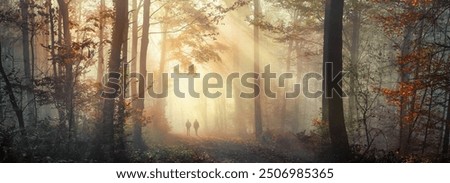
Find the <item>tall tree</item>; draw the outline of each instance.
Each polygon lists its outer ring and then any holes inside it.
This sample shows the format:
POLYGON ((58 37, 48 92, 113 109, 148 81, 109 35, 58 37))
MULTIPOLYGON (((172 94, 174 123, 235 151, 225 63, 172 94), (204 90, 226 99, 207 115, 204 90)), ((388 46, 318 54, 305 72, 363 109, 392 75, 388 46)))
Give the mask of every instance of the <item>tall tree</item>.
POLYGON ((49 30, 50 36, 50 54, 51 58, 50 59, 52 63, 52 70, 54 86, 55 90, 54 95, 55 101, 55 105, 58 111, 58 116, 60 124, 64 124, 65 122, 65 113, 63 108, 62 91, 61 85, 59 77, 59 64, 61 63, 59 58, 60 58, 58 54, 57 53, 56 44, 57 44, 55 36, 57 33, 59 38, 60 31, 59 30, 56 34, 55 29, 55 9, 52 4, 52 0, 47 0, 48 12, 49 27, 50 31, 49 30))
POLYGON ((73 74, 73 65, 72 40, 70 28, 69 11, 68 4, 63 0, 58 0, 60 10, 60 14, 62 18, 63 31, 64 35, 64 41, 63 45, 64 51, 64 55, 62 56, 65 69, 65 84, 64 88, 66 95, 65 101, 66 113, 68 122, 69 130, 69 139, 75 134, 74 107, 73 103, 74 91, 73 87, 74 83, 73 74))
POLYGON ((33 101, 34 103, 34 97, 32 91, 32 85, 33 85, 31 73, 30 56, 30 36, 29 10, 29 6, 30 2, 27 0, 20 0, 20 4, 22 20, 21 24, 22 38, 23 58, 24 74, 24 78, 26 89, 25 91, 26 95, 25 106, 27 106, 27 115, 28 121, 34 121, 35 116, 33 107, 34 107, 33 101))
POLYGON ((136 108, 138 118, 134 119, 133 134, 133 140, 135 148, 141 149, 145 147, 142 137, 142 127, 143 123, 142 116, 145 105, 144 102, 145 95, 143 95, 145 92, 145 81, 147 70, 146 71, 147 65, 147 54, 149 42, 150 15, 150 11, 151 1, 149 0, 144 0, 143 7, 143 21, 142 30, 141 49, 139 63, 139 72, 144 79, 143 81, 139 81, 138 96, 136 108))
MULTIPOLYGON (((132 3, 132 17, 131 40, 131 73, 136 73, 137 69, 138 57, 138 30, 138 21, 139 9, 137 0, 133 0, 132 3)), ((136 104, 135 99, 137 96, 136 82, 132 81, 131 84, 131 94, 133 101, 133 106, 134 108, 136 104)))
POLYGON ((347 161, 350 157, 350 151, 344 118, 343 103, 342 97, 343 93, 341 85, 342 73, 342 54, 343 42, 342 38, 343 24, 343 18, 344 0, 327 0, 326 2, 324 32, 324 56, 323 54, 324 64, 323 73, 325 78, 323 88, 324 93, 323 100, 327 102, 323 107, 324 111, 329 111, 324 114, 328 120, 331 141, 333 153, 335 154, 338 161, 347 161))
POLYGON ((97 82, 102 82, 102 81, 104 74, 104 44, 105 40, 104 36, 105 32, 105 5, 105 0, 101 0, 100 3, 100 8, 99 27, 99 39, 98 58, 98 63, 97 78, 97 82))
POLYGON ((126 21, 123 22, 123 27, 125 27, 122 36, 123 40, 122 47, 122 61, 121 65, 122 67, 122 95, 120 95, 118 103, 118 120, 115 133, 117 134, 116 136, 118 137, 115 149, 115 162, 126 162, 127 157, 126 152, 126 137, 125 133, 126 111, 126 102, 125 96, 127 96, 128 83, 128 75, 129 77, 128 68, 128 32, 129 28, 128 11, 128 6, 126 6, 126 12, 128 13, 122 16, 127 17, 126 21))
POLYGON ((359 48, 360 46, 360 37, 361 21, 359 5, 359 0, 352 0, 352 6, 353 10, 351 15, 352 29, 351 44, 350 53, 351 57, 350 64, 350 77, 349 86, 350 90, 349 95, 349 107, 348 118, 350 122, 357 121, 357 101, 356 96, 358 73, 358 65, 360 54, 359 48), (356 115, 356 120, 355 118, 356 115))

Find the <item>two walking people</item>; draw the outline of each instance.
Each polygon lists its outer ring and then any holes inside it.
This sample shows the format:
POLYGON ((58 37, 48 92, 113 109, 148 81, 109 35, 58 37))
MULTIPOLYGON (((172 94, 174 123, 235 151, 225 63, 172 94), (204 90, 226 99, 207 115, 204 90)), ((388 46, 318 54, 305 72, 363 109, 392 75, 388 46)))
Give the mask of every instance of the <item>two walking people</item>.
MULTIPOLYGON (((200 126, 198 121, 196 119, 193 125, 195 131, 195 135, 198 136, 198 130, 200 126)), ((189 120, 186 122, 187 136, 190 136, 190 129, 192 125, 190 121, 189 120)))

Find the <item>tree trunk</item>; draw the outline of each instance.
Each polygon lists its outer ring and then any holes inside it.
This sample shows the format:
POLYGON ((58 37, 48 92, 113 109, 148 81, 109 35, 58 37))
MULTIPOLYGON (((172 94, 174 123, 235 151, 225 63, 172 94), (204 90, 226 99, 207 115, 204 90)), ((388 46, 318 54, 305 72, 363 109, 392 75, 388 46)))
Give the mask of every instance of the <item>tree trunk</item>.
MULTIPOLYGON (((137 68, 138 58, 137 59, 138 53, 138 18, 139 10, 137 2, 137 0, 133 0, 132 3, 132 26, 131 41, 132 39, 131 46, 131 73, 135 73, 137 72, 137 68)), ((135 100, 137 96, 136 82, 132 81, 134 82, 131 82, 131 94, 133 101, 133 107, 137 106, 135 100)))
POLYGON ((10 83, 8 76, 3 66, 3 62, 1 52, 2 54, 2 46, 0 41, 0 73, 2 77, 5 82, 5 88, 7 93, 9 97, 9 100, 13 109, 16 114, 16 115, 21 133, 25 138, 26 133, 25 130, 25 124, 23 114, 23 112, 14 94, 12 83, 10 83))
POLYGON ((63 30, 64 34, 64 50, 63 61, 65 68, 65 90, 66 102, 65 100, 66 107, 66 111, 69 129, 69 139, 75 136, 76 132, 75 131, 74 115, 73 96, 73 82, 74 84, 73 74, 72 51, 72 40, 70 30, 70 25, 68 5, 64 0, 57 0, 60 8, 60 12, 62 17, 63 30))
MULTIPOLYGON (((122 94, 119 98, 118 111, 118 121, 116 129, 116 133, 118 138, 117 141, 117 148, 115 148, 116 152, 115 157, 115 162, 127 162, 126 147, 126 136, 125 132, 126 112, 126 103, 125 99, 127 95, 127 85, 129 73, 128 72, 128 30, 129 26, 128 25, 129 23, 128 18, 123 23, 124 31, 123 30, 122 58, 122 71, 123 69, 122 75, 123 79, 122 80, 122 94)), ((127 8, 126 12, 128 12, 128 5, 127 8)), ((127 14, 123 16, 128 17, 127 14)))
POLYGON ((326 114, 329 125, 330 136, 333 152, 335 155, 337 161, 346 161, 350 159, 350 152, 344 117, 342 94, 343 94, 342 87, 340 87, 340 82, 333 82, 333 77, 338 81, 342 80, 342 50, 343 44, 342 37, 344 0, 326 0, 324 39, 324 77, 325 75, 324 84, 324 99, 328 105, 322 107, 328 111, 326 114), (336 91, 333 94, 333 89, 336 91))
MULTIPOLYGON (((36 29, 36 22, 34 17, 32 16, 30 19, 31 27, 30 36, 31 36, 29 41, 30 43, 30 56, 31 62, 30 71, 31 69, 30 78, 29 93, 31 96, 31 100, 29 97, 29 105, 28 110, 31 111, 30 113, 32 117, 31 118, 29 122, 33 122, 33 125, 36 126, 38 122, 38 117, 36 99, 35 101, 36 96, 34 92, 34 86, 36 63, 35 64, 36 58, 36 53, 35 55, 36 47, 35 43, 36 29)), ((31 13, 35 15, 34 9, 31 9, 31 13)))
MULTIPOLYGON (((21 29, 22 33, 22 41, 23 53, 24 75, 24 83, 26 87, 25 94, 26 92, 26 98, 25 103, 27 111, 27 120, 30 121, 34 120, 34 111, 32 107, 28 107, 28 103, 31 101, 34 101, 33 95, 31 90, 33 85, 31 76, 30 57, 30 48, 29 27, 29 1, 27 0, 20 0, 21 11, 22 21, 21 29)), ((31 104, 31 106, 35 106, 33 105, 31 104)))
MULTIPOLYGON (((111 48, 111 54, 109 64, 109 73, 120 73, 121 63, 121 54, 123 42, 123 38, 124 32, 128 27, 124 26, 127 19, 128 0, 121 0, 119 1, 115 1, 115 6, 116 10, 115 21, 113 29, 112 41, 111 48)), ((115 104, 116 99, 105 99, 103 109, 103 118, 102 122, 103 126, 103 133, 102 142, 104 147, 105 159, 108 161, 114 160, 112 156, 114 151, 114 117, 116 105, 115 104)), ((120 90, 117 85, 108 82, 106 86, 108 88, 113 88, 116 92, 120 90)), ((120 79, 119 75, 115 74, 109 75, 109 79, 119 80, 120 79)))
MULTIPOLYGON (((446 104, 443 104, 444 110, 442 113, 442 119, 440 123, 439 133, 438 142, 439 142, 437 147, 436 150, 436 151, 438 154, 442 152, 443 142, 444 137, 445 133, 446 125, 446 121, 444 119, 446 118, 445 105, 446 104)), ((448 101, 450 96, 447 95, 443 98, 446 99, 443 101, 448 101)))
MULTIPOLYGON (((168 24, 167 22, 163 22, 161 27, 162 31, 161 46, 161 55, 159 67, 159 75, 155 78, 157 78, 156 82, 158 83, 154 87, 161 92, 165 89, 163 86, 163 82, 164 82, 162 77, 164 72, 165 72, 167 63, 167 41, 168 33, 167 35, 168 28, 168 24)), ((155 121, 159 126, 163 125, 160 123, 165 123, 168 121, 164 120, 166 116, 166 109, 165 111, 166 105, 166 99, 164 98, 160 98, 156 100, 156 107, 160 109, 161 113, 160 112, 161 117, 157 118, 161 121, 155 121)), ((169 14, 169 10, 166 6, 164 9, 165 12, 163 20, 167 20, 169 14)))
MULTIPOLYGON (((260 94, 259 96, 255 96, 254 103, 254 110, 255 130, 255 134, 257 139, 261 139, 263 130, 262 123, 261 109, 261 105, 260 94)), ((258 74, 260 74, 260 31, 259 25, 255 25, 254 28, 254 72, 258 74)), ((254 0, 254 16, 256 24, 259 22, 261 14, 260 0, 254 0)), ((260 86, 261 86, 261 81, 259 76, 256 80, 256 84, 260 86)), ((255 93, 257 88, 258 87, 255 87, 255 93)))
POLYGON ((61 54, 58 50, 58 54, 56 51, 55 47, 56 43, 61 46, 62 37, 62 33, 61 16, 58 16, 57 23, 58 29, 56 34, 58 35, 58 43, 55 39, 55 27, 54 22, 55 16, 54 14, 55 12, 52 6, 51 0, 48 0, 49 12, 50 27, 51 45, 51 51, 53 75, 54 82, 55 88, 55 107, 57 108, 58 112, 59 124, 60 126, 64 125, 65 121, 65 115, 62 103, 62 90, 59 77, 60 73, 60 62, 61 54))
POLYGON ((142 138, 142 125, 143 121, 142 119, 143 111, 145 106, 144 102, 144 98, 140 98, 145 95, 145 86, 146 76, 147 70, 146 72, 147 62, 147 54, 149 42, 150 12, 151 0, 144 0, 143 7, 143 15, 142 36, 141 45, 139 73, 144 77, 144 81, 139 81, 138 95, 142 95, 137 100, 136 111, 137 109, 137 117, 134 122, 133 133, 133 140, 135 148, 140 149, 144 149, 145 145, 142 138))
MULTIPOLYGON (((55 37, 54 13, 54 9, 52 7, 52 2, 53 1, 49 0, 47 2, 48 8, 49 14, 48 12, 50 25, 51 56, 53 75, 53 80, 55 87, 55 107, 57 108, 58 112, 58 118, 60 122, 60 125, 63 125, 65 120, 65 116, 63 108, 61 102, 61 95, 62 93, 59 79, 58 74, 58 62, 60 57, 59 53, 57 56, 55 46, 56 42, 55 37)), ((60 27, 61 27, 59 23, 59 17, 58 19, 58 31, 57 33, 59 38, 57 39, 61 40, 61 32, 59 28, 60 27)))
MULTIPOLYGON (((305 109, 301 109, 300 107, 302 98, 301 94, 299 97, 295 99, 295 105, 294 109, 295 115, 295 120, 293 120, 293 123, 291 127, 291 131, 294 133, 296 133, 299 131, 300 125, 301 120, 304 119, 304 114, 305 109)), ((296 42, 295 48, 296 60, 296 70, 297 76, 296 81, 297 83, 301 83, 302 65, 302 54, 301 56, 302 51, 301 46, 301 42, 296 42)))

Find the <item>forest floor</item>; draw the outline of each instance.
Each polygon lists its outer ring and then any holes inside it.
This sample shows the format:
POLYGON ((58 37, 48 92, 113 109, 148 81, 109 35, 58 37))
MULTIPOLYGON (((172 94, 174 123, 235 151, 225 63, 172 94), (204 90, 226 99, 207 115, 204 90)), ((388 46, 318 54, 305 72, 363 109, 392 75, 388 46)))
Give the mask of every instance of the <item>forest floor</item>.
POLYGON ((272 139, 262 143, 250 138, 245 138, 221 136, 190 136, 175 134, 170 134, 160 144, 153 143, 149 147, 146 160, 140 161, 153 162, 223 162, 246 163, 272 163, 295 162, 312 162, 314 158, 313 150, 303 144, 292 136, 292 139, 275 141, 272 139))

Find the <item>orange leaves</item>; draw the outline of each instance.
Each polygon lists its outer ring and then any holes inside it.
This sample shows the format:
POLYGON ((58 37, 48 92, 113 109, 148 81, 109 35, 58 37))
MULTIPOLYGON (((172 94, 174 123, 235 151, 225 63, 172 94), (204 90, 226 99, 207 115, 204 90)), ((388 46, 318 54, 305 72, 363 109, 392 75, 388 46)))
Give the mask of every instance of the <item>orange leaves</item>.
POLYGON ((403 35, 403 31, 408 25, 413 27, 423 19, 428 17, 424 15, 429 12, 423 10, 433 6, 433 1, 431 0, 372 0, 377 4, 379 11, 372 17, 381 24, 384 30, 388 35, 395 36, 403 35))
MULTIPOLYGON (((426 70, 425 68, 428 68, 431 63, 433 63, 432 56, 433 55, 435 50, 432 49, 434 48, 425 47, 421 47, 423 48, 417 48, 410 53, 410 54, 402 56, 397 57, 397 63, 400 67, 400 72, 404 74, 411 74, 415 71, 419 69, 426 70)), ((410 46, 413 47, 413 45, 410 46)))
POLYGON ((406 82, 401 82, 398 84, 398 88, 394 89, 386 88, 382 88, 376 89, 387 98, 388 102, 394 105, 398 106, 402 105, 402 97, 403 99, 404 100, 410 98, 415 95, 418 90, 422 88, 423 88, 424 84, 419 80, 414 80, 406 82))
POLYGON ((418 6, 423 5, 427 5, 432 3, 432 0, 400 0, 403 2, 411 6, 417 7, 418 6))
POLYGON ((387 99, 387 101, 393 105, 398 106, 402 105, 401 104, 399 94, 400 96, 400 91, 393 89, 384 88, 380 88, 379 90, 387 99))
POLYGON ((318 118, 314 119, 312 121, 312 126, 318 128, 319 128, 323 127, 328 126, 327 122, 324 121, 318 118))
POLYGON ((406 27, 409 26, 415 25, 423 16, 423 14, 418 12, 412 11, 405 11, 403 12, 398 9, 394 7, 391 7, 386 9, 387 13, 374 16, 375 20, 382 24, 383 28, 383 29, 387 34, 392 35, 402 35, 403 32, 406 27))

